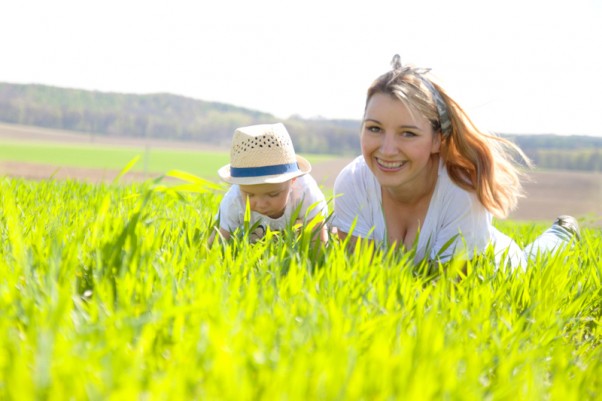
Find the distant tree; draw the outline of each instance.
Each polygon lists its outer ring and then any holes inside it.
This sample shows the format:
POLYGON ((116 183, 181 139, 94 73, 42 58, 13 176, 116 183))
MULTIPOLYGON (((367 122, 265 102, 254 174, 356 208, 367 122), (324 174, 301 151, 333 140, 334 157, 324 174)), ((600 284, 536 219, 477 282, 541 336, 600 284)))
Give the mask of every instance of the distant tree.
MULTIPOLYGON (((22 124, 69 130, 82 133, 88 133, 93 137, 97 135, 186 140, 226 146, 230 144, 232 134, 237 127, 262 123, 272 123, 278 120, 271 114, 217 102, 209 102, 166 93, 145 95, 124 94, 61 88, 41 85, 24 85, 0 83, 0 121, 16 124, 22 124)), ((540 168, 584 169, 602 171, 602 137, 576 136, 563 136, 550 134, 534 135, 502 135, 516 143, 540 168)), ((297 115, 283 121, 291 133, 297 151, 305 153, 326 153, 344 155, 357 155, 360 149, 359 136, 361 123, 357 120, 331 120, 323 118, 305 119, 297 115)))

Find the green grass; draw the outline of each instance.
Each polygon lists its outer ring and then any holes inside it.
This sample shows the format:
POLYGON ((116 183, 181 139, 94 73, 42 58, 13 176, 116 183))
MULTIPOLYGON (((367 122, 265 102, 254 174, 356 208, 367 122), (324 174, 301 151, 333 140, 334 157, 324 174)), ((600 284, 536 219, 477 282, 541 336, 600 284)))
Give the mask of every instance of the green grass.
POLYGON ((97 146, 81 146, 58 144, 4 143, 0 148, 0 160, 6 160, 53 165, 58 167, 64 166, 119 170, 135 157, 140 156, 140 161, 132 170, 162 173, 174 169, 184 170, 202 177, 215 177, 217 169, 223 165, 228 163, 229 155, 225 152, 186 151, 151 147, 147 149, 143 148, 136 148, 97 146))
MULTIPOLYGON (((323 253, 310 246, 306 233, 283 232, 252 246, 242 239, 209 248, 206 244, 220 196, 199 185, 188 188, 198 192, 182 192, 149 183, 130 185, 93 185, 84 183, 1 179, 0 188, 0 399, 265 400, 598 400, 602 385, 602 251, 602 233, 584 228, 582 242, 575 247, 531 263, 525 273, 495 270, 488 256, 469 264, 466 278, 460 279, 455 264, 431 276, 412 266, 407 255, 361 247, 349 254, 335 238, 323 253)), ((501 223, 502 230, 525 243, 533 239, 546 225, 517 224, 501 223)))
MULTIPOLYGON (((115 147, 91 145, 75 145, 59 144, 12 142, 2 142, 0 146, 0 161, 14 161, 52 165, 59 167, 63 166, 91 168, 119 170, 135 157, 140 156, 140 161, 134 166, 133 170, 162 174, 173 169, 185 171, 207 179, 216 179, 218 169, 229 162, 229 153, 225 151, 219 152, 211 151, 190 151, 170 149, 163 149, 156 147, 143 148, 139 147, 115 147)), ((307 155, 308 159, 313 163, 332 159, 337 156, 323 155, 307 155)))

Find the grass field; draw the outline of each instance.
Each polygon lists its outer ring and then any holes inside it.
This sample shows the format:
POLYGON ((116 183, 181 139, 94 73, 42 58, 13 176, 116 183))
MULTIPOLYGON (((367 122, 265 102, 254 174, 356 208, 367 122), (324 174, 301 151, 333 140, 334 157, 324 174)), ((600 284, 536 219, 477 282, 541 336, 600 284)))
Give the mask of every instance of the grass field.
MULTIPOLYGON (((95 185, 70 181, 32 181, 4 178, 0 180, 0 351, 0 399, 5 400, 396 400, 599 400, 602 387, 602 236, 599 230, 583 229, 583 239, 576 247, 531 262, 525 273, 496 270, 488 256, 469 264, 466 277, 461 277, 453 263, 443 271, 428 273, 409 262, 410 255, 359 247, 351 254, 333 237, 328 248, 320 250, 310 246, 307 233, 283 232, 251 246, 243 236, 226 245, 205 245, 220 196, 199 183, 183 191, 151 182, 128 185, 95 185)), ((523 244, 533 239, 545 226, 507 222, 499 227, 523 244)))
MULTIPOLYGON (((136 157, 141 157, 131 171, 122 181, 138 181, 162 175, 172 170, 181 170, 217 182, 217 169, 228 162, 228 150, 195 143, 148 141, 143 139, 98 137, 91 139, 89 135, 31 127, 0 124, 0 174, 15 177, 27 177, 31 179, 74 179, 97 183, 110 182, 129 161, 136 157)), ((582 225, 602 228, 602 174, 598 173, 571 171, 536 171, 530 172, 530 179, 525 182, 526 197, 520 199, 517 209, 509 217, 514 220, 551 222, 557 215, 570 214, 578 217, 582 225)), ((309 159, 313 167, 312 174, 318 181, 327 195, 331 195, 335 176, 351 158, 325 155, 303 155, 309 159)))
MULTIPOLYGON (((0 141, 0 160, 32 163, 56 166, 65 166, 115 170, 118 171, 125 167, 133 158, 140 157, 140 161, 133 167, 133 171, 161 174, 174 169, 181 170, 209 179, 216 179, 218 169, 229 162, 229 152, 224 150, 220 151, 214 150, 208 151, 167 148, 163 149, 157 146, 144 147, 142 146, 132 147, 97 145, 92 144, 44 143, 9 141, 0 141)), ((335 156, 321 155, 308 155, 308 159, 313 163, 317 163, 335 158, 335 156)))
POLYGON ((224 152, 219 153, 211 152, 188 151, 171 149, 167 150, 153 149, 98 146, 81 146, 62 144, 38 144, 4 143, 0 148, 0 159, 7 160, 54 165, 117 170, 121 169, 137 156, 141 157, 141 162, 133 168, 139 172, 145 169, 149 172, 162 173, 171 169, 179 169, 197 173, 201 176, 205 173, 214 175, 217 168, 228 162, 229 155, 224 152))

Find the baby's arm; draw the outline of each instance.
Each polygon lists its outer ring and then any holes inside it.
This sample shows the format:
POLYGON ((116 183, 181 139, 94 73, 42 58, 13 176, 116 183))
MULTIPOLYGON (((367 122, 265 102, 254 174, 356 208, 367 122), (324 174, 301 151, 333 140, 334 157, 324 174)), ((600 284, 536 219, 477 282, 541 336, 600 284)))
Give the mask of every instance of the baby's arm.
MULTIPOLYGON (((219 228, 215 227, 212 232, 209 238, 208 243, 209 247, 211 247, 219 231, 219 235, 222 240, 227 241, 231 238, 232 234, 227 230, 223 228, 219 228)), ((254 231, 249 234, 249 240, 252 244, 256 242, 263 238, 265 234, 265 228, 262 226, 258 226, 254 231)))
POLYGON ((323 243, 328 242, 328 228, 326 222, 328 215, 328 206, 324 195, 317 183, 311 176, 307 175, 302 177, 297 180, 297 184, 301 186, 303 189, 301 214, 307 219, 305 223, 310 225, 312 229, 312 240, 318 239, 323 243))
POLYGON ((240 193, 237 186, 232 186, 226 193, 220 203, 218 213, 216 217, 217 222, 215 227, 213 227, 208 242, 209 247, 211 247, 218 233, 223 240, 229 240, 231 237, 231 233, 228 229, 237 226, 236 217, 238 212, 237 207, 237 200, 240 193))
POLYGON ((216 226, 212 231, 212 232, 209 238, 208 243, 209 247, 211 247, 219 231, 219 236, 225 240, 230 240, 231 236, 230 232, 222 228, 219 228, 219 230, 216 226))
MULTIPOLYGON (((322 219, 321 215, 317 215, 306 224, 314 225, 312 228, 312 241, 319 239, 323 243, 328 243, 328 231, 327 224, 323 221, 319 221, 324 219, 322 219)), ((296 222, 301 223, 301 219, 296 222)))

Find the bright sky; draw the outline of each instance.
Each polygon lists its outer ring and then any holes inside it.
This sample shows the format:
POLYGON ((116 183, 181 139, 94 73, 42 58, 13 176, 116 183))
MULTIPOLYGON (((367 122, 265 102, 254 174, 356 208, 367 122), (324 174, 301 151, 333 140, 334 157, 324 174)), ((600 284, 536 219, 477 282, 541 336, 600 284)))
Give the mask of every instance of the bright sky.
POLYGON ((124 93, 146 93, 167 92, 203 100, 223 102, 271 113, 282 119, 294 114, 310 117, 361 119, 366 89, 374 78, 387 70, 394 52, 400 54, 403 62, 431 68, 436 77, 484 129, 508 133, 545 133, 602 135, 602 0, 452 0, 371 1, 327 0, 139 0, 20 0, 3 2, 0 6, 0 82, 29 83, 124 93))

